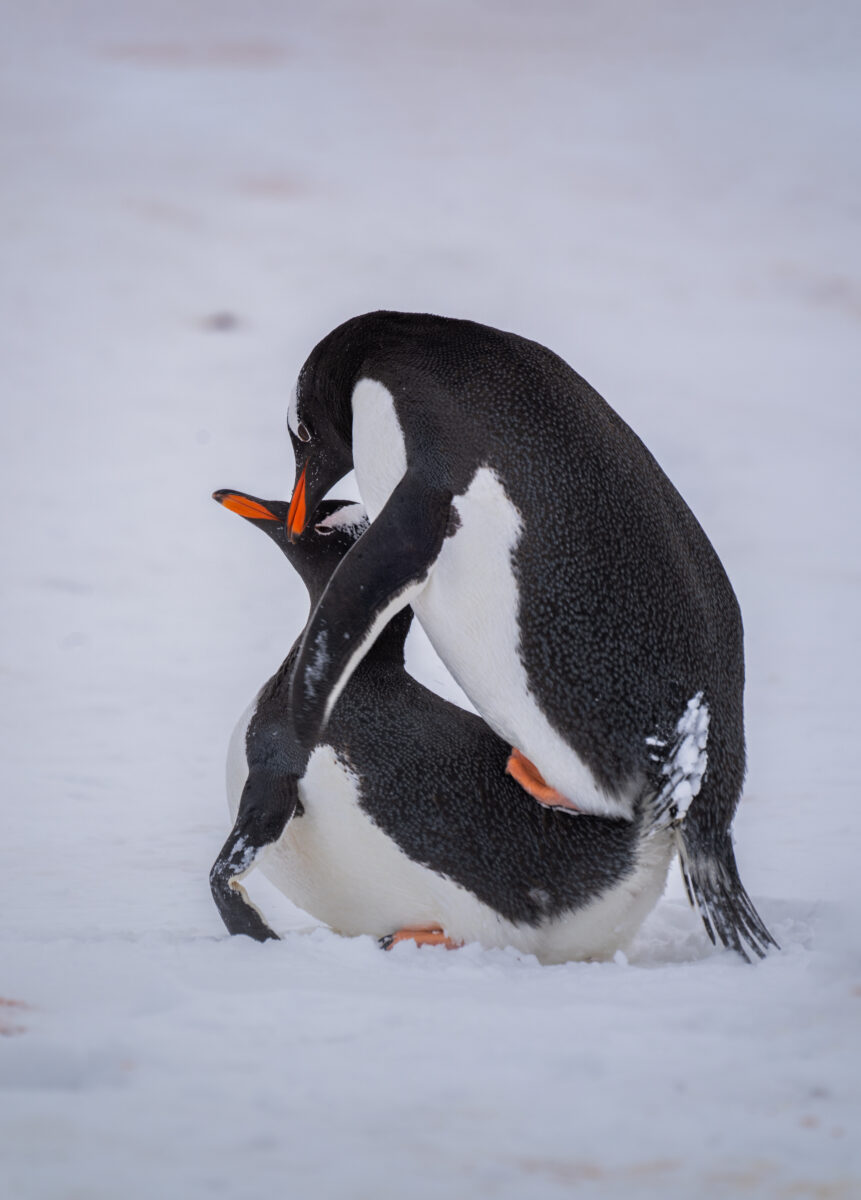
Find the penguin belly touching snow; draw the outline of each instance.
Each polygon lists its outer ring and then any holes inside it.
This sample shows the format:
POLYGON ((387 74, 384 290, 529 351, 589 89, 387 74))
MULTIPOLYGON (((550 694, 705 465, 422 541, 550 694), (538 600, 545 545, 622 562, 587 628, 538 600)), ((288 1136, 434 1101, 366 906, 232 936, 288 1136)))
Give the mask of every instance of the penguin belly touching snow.
POLYGON ((561 359, 537 343, 475 323, 428 315, 378 312, 351 319, 322 340, 302 367, 287 416, 298 468, 287 528, 297 538, 320 499, 353 466, 371 526, 339 564, 307 626, 292 676, 289 718, 303 762, 316 745, 351 674, 395 614, 409 603, 447 667, 485 720, 512 750, 506 767, 538 800, 582 813, 633 821, 639 796, 661 790, 677 822, 686 881, 711 937, 750 958, 774 943, 740 883, 729 833, 745 772, 742 625, 738 604, 718 556, 687 506, 642 442, 600 396, 561 359), (677 788, 678 756, 684 752, 697 766, 677 788))
MULTIPOLYGON (((413 613, 406 607, 380 633, 345 685, 298 785, 290 780, 295 751, 288 722, 289 680, 297 648, 262 689, 233 734, 228 767, 228 789, 235 826, 211 874, 213 895, 229 930, 262 939, 274 935, 239 885, 260 851, 260 819, 271 844, 258 860, 263 872, 292 901, 342 934, 373 934, 386 946, 405 937, 452 946, 474 940, 488 947, 512 946, 545 962, 606 958, 628 943, 661 894, 675 846, 670 814, 658 791, 646 788, 632 800, 632 818, 569 815, 538 803, 504 770, 511 750, 481 719, 431 693, 405 671, 402 651, 413 613), (272 813, 265 813, 267 792, 273 797, 272 813)), ((324 500, 301 535, 291 542, 286 527, 287 505, 226 491, 214 497, 270 534, 304 580, 314 609, 333 571, 365 534, 369 523, 361 505, 324 500)))

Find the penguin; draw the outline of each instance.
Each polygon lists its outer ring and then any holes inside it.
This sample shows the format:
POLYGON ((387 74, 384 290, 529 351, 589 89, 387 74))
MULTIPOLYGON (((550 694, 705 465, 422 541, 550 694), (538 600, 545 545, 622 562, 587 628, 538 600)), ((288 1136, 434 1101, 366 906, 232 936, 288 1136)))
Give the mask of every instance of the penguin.
MULTIPOLYGON (((646 788, 634 799, 631 819, 584 815, 573 821, 558 808, 542 806, 504 769, 511 750, 479 717, 441 698, 410 677, 404 666, 404 643, 413 615, 409 607, 400 610, 380 633, 345 685, 294 793, 289 778, 295 750, 288 722, 289 682, 297 646, 257 696, 234 732, 228 758, 228 799, 237 823, 212 871, 213 895, 229 930, 264 940, 275 935, 241 888, 240 879, 253 866, 245 811, 259 805, 264 787, 273 793, 272 814, 292 816, 259 862, 264 873, 293 902, 343 935, 372 934, 386 948, 408 938, 422 944, 512 946, 550 964, 575 959, 607 959, 628 943, 662 893, 675 846, 670 812, 660 793, 646 788)), ((361 504, 323 500, 295 541, 287 531, 288 504, 221 490, 213 498, 270 535, 303 579, 314 611, 332 573, 367 533, 369 521, 361 504)))
POLYGON ((577 813, 631 820, 643 789, 666 790, 682 828, 680 850, 687 884, 714 939, 761 957, 774 942, 739 880, 730 831, 745 774, 743 629, 739 606, 722 564, 695 517, 641 440, 591 386, 558 356, 532 340, 475 323, 432 315, 380 311, 353 318, 332 331, 313 350, 301 370, 288 408, 288 425, 296 457, 296 481, 288 515, 288 532, 296 539, 321 498, 352 467, 372 524, 332 574, 297 651, 288 716, 300 757, 310 755, 353 671, 395 614, 410 604, 440 657, 485 721, 512 748, 506 767, 536 799, 577 813), (697 764, 680 791, 671 786, 680 741, 697 764))

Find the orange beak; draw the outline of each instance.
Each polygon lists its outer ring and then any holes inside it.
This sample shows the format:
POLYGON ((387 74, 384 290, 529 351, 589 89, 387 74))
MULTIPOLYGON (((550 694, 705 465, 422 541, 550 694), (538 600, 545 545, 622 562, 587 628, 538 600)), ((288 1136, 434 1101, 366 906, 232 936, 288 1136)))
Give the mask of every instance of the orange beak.
POLYGON ((287 529, 292 542, 303 533, 307 520, 306 501, 306 489, 305 480, 308 464, 306 463, 296 484, 289 508, 287 520, 287 529))
POLYGON ((227 509, 245 518, 261 520, 279 520, 276 516, 262 504, 239 494, 228 492, 216 492, 212 496, 227 509))

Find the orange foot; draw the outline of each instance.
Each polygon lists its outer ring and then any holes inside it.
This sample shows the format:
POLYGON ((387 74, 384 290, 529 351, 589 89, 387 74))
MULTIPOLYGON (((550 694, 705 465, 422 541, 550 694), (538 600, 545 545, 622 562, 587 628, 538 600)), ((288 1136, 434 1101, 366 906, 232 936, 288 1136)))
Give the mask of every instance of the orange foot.
POLYGON ((439 928, 422 929, 404 928, 379 939, 381 947, 385 950, 389 950, 399 943, 408 940, 413 940, 418 946, 431 945, 442 945, 449 949, 459 948, 461 944, 452 940, 439 928))
POLYGON ((515 748, 513 748, 505 769, 533 798, 546 807, 562 807, 575 812, 581 811, 569 799, 548 785, 534 764, 515 748))

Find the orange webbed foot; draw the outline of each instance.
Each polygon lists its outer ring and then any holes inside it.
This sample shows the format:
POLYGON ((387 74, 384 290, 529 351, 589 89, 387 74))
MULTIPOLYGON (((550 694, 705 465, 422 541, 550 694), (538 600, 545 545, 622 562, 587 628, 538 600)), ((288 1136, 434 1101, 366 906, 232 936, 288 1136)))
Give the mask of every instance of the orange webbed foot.
POLYGON ((459 948, 462 944, 452 940, 439 928, 422 929, 404 928, 379 939, 379 943, 384 950, 389 950, 402 941, 413 940, 418 946, 433 945, 441 945, 450 950, 459 948))
POLYGON ((506 770, 524 790, 542 805, 548 807, 561 807, 576 812, 580 811, 575 804, 555 789, 549 786, 534 764, 517 749, 513 748, 506 765, 506 770))

